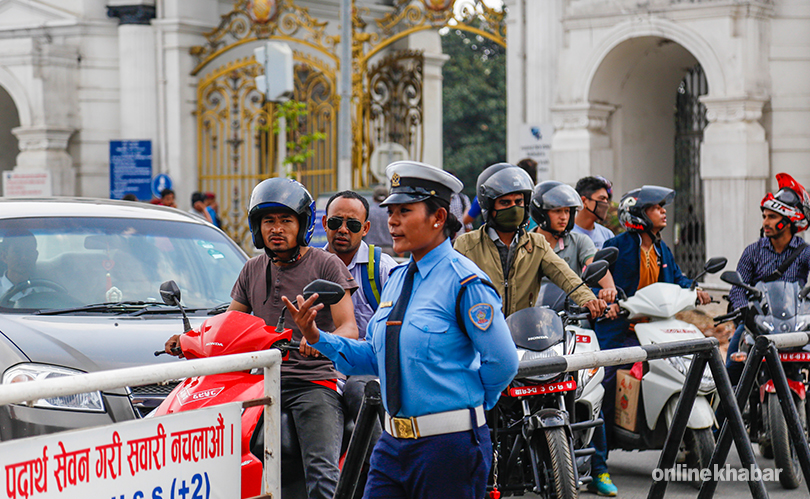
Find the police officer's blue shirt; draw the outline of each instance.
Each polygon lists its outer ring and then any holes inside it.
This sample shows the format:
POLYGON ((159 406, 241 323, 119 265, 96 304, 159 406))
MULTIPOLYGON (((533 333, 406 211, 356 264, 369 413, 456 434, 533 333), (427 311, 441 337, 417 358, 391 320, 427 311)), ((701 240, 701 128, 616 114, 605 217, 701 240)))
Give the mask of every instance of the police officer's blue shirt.
MULTIPOLYGON (((400 355, 402 406, 397 416, 412 417, 484 405, 487 410, 494 407, 502 390, 507 386, 517 372, 518 361, 516 349, 501 310, 501 299, 493 289, 479 281, 487 275, 468 259, 453 249, 448 239, 421 258, 417 265, 412 294, 400 331, 400 355), (462 331, 456 321, 456 299, 463 283, 469 280, 460 308, 467 332, 462 331)), ((385 348, 386 321, 400 293, 408 265, 401 265, 393 269, 381 296, 380 306, 368 324, 366 341, 352 340, 321 331, 319 341, 312 346, 333 361, 337 369, 345 374, 377 374, 380 378, 383 402, 386 407, 385 348)))

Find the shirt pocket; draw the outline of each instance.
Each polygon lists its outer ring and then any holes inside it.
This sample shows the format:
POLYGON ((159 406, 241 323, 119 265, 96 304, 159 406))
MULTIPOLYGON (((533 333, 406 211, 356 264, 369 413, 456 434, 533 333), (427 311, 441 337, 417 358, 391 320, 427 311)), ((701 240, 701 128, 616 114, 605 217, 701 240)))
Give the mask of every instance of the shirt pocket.
POLYGON ((369 330, 372 336, 372 344, 376 352, 382 352, 386 330, 386 323, 393 307, 388 307, 384 308, 379 308, 371 318, 367 327, 367 339, 369 330))
POLYGON ((448 357, 448 350, 454 347, 453 343, 455 335, 449 332, 450 326, 446 320, 435 315, 419 314, 408 321, 407 328, 402 331, 402 335, 400 339, 403 355, 408 358, 423 361, 435 362, 448 357))

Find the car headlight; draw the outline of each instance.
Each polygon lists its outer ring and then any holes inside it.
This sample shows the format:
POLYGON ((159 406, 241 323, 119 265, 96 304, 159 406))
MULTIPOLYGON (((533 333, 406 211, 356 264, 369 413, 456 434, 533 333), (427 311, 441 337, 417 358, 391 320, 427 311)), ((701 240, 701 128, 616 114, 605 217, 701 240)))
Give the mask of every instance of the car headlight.
MULTIPOLYGON (((38 364, 18 364, 8 369, 3 375, 2 384, 8 384, 31 381, 38 381, 66 376, 86 374, 80 371, 57 366, 38 364)), ((55 409, 65 409, 92 412, 105 412, 101 392, 94 392, 40 399, 33 402, 32 407, 55 409)))
MULTIPOLYGON (((669 357, 665 359, 679 372, 686 378, 689 369, 691 365, 692 357, 688 356, 689 357, 669 357)), ((699 387, 699 390, 704 392, 713 391, 715 388, 715 383, 710 369, 707 364, 704 369, 699 387)))

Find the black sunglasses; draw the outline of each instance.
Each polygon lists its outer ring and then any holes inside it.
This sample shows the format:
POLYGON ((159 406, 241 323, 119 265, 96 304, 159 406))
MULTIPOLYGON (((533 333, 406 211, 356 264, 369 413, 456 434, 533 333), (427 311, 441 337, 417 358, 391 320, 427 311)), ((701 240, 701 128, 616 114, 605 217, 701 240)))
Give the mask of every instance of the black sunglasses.
MULTIPOLYGON (((344 222, 344 218, 338 217, 332 217, 327 220, 327 227, 331 230, 335 231, 340 229, 344 222)), ((348 230, 354 233, 359 233, 362 229, 363 223, 355 219, 345 219, 348 230)))

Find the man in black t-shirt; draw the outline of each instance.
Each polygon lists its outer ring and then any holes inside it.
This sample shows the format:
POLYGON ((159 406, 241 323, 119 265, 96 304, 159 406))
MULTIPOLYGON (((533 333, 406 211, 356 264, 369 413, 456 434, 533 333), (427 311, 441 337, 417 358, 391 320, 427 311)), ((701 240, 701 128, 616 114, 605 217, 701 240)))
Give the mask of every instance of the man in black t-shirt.
MULTIPOLYGON (((231 293, 232 301, 228 309, 253 314, 264 319, 267 324, 275 326, 284 307, 281 297, 294 300, 312 280, 323 279, 339 283, 347 291, 341 301, 320 311, 316 320, 318 328, 351 338, 358 338, 351 295, 358 285, 338 257, 320 249, 308 247, 315 220, 315 210, 312 195, 299 183, 291 179, 273 178, 262 182, 253 190, 248 217, 254 245, 266 252, 251 259, 244 266, 231 293)), ((292 413, 304 464, 307 493, 310 498, 332 499, 339 475, 339 462, 344 420, 341 399, 336 387, 337 379, 343 376, 334 370, 332 363, 307 344, 294 321, 289 320, 286 324, 293 329, 293 340, 301 342, 299 351, 290 353, 289 360, 282 364, 281 389, 281 406, 292 413)), ((177 345, 178 337, 173 337, 166 344, 167 353, 177 345)))

